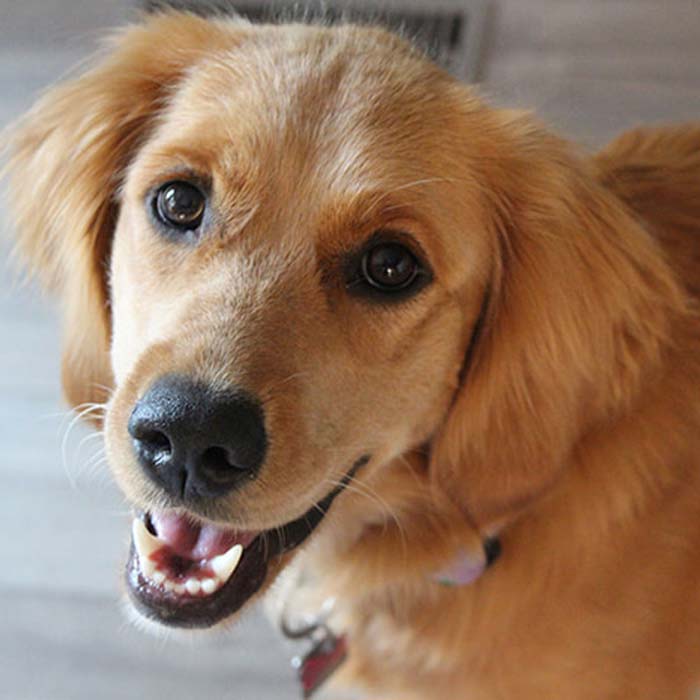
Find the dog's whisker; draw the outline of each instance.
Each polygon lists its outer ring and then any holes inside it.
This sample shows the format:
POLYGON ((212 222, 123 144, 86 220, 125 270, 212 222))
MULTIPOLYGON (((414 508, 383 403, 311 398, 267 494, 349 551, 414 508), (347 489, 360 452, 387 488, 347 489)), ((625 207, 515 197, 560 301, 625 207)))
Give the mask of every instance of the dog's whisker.
POLYGON ((107 457, 103 449, 100 448, 85 462, 80 465, 81 472, 89 481, 100 474, 103 467, 108 465, 107 457))
POLYGON ((267 387, 260 392, 259 396, 262 403, 264 404, 268 401, 273 398, 274 393, 281 387, 290 382, 301 377, 310 375, 310 372, 304 371, 296 372, 281 380, 267 387))
POLYGON ((381 514, 387 517, 383 524, 385 530, 389 522, 393 521, 397 526, 401 534, 402 540, 405 539, 404 527, 400 517, 387 501, 382 498, 372 489, 366 484, 358 480, 353 476, 347 483, 338 481, 329 480, 325 480, 327 484, 336 488, 345 483, 345 487, 350 493, 354 493, 367 499, 378 507, 381 514))
MULTIPOLYGON (((379 511, 384 515, 388 515, 394 517, 385 503, 374 494, 370 492, 364 491, 356 486, 348 483, 345 487, 348 493, 353 493, 365 498, 377 506, 379 511)), ((386 520, 382 525, 386 528, 386 520)))
POLYGON ((372 488, 364 482, 358 480, 357 477, 351 477, 349 485, 357 489, 364 493, 366 497, 371 497, 383 507, 383 512, 390 516, 402 533, 404 529, 399 516, 394 508, 372 488))
POLYGON ((83 403, 71 408, 67 408, 67 409, 44 414, 40 415, 40 419, 52 419, 59 418, 63 420, 67 420, 72 418, 76 411, 81 410, 87 406, 91 406, 95 404, 89 403, 83 403))
POLYGON ((351 289, 357 286, 363 285, 367 283, 362 279, 356 279, 345 283, 345 288, 347 289, 351 289))
POLYGON ((103 384, 97 383, 92 383, 90 386, 93 388, 101 390, 105 394, 105 398, 102 405, 106 408, 113 395, 115 390, 114 388, 103 384))
POLYGON ((102 431, 97 432, 88 434, 81 439, 77 447, 76 452, 76 456, 79 456, 81 451, 86 444, 97 439, 104 439, 104 435, 102 431))
POLYGON ((89 483, 92 487, 96 486, 102 489, 113 489, 113 483, 108 468, 108 460, 105 454, 99 452, 91 456, 89 460, 79 465, 79 470, 74 479, 75 489, 79 491, 83 483, 89 483))
POLYGON ((323 516, 327 515, 327 510, 321 507, 318 503, 314 503, 312 507, 315 510, 323 516))
POLYGON ((426 184, 449 182, 454 182, 456 178, 438 177, 432 177, 430 178, 424 178, 412 181, 401 185, 393 189, 383 193, 383 197, 388 197, 395 193, 416 187, 426 184))
POLYGON ((268 531, 263 531, 262 535, 264 558, 266 561, 269 557, 269 542, 268 535, 269 535, 268 531))
POLYGON ((41 419, 52 420, 60 417, 60 421, 57 429, 59 436, 66 428, 66 423, 70 422, 75 416, 79 412, 86 408, 93 408, 102 404, 97 404, 90 402, 86 402, 65 410, 58 411, 40 416, 41 419))
POLYGON ((104 404, 88 403, 90 404, 83 404, 84 408, 76 413, 70 422, 63 436, 61 443, 61 454, 63 467, 70 484, 72 488, 76 488, 76 483, 70 472, 68 456, 68 441, 73 430, 80 420, 96 412, 104 409, 104 404))
POLYGON ((415 467, 409 460, 405 454, 403 454, 398 456, 397 460, 400 464, 406 468, 406 472, 413 480, 416 485, 421 484, 421 478, 416 471, 415 467))
POLYGON ((339 488, 343 487, 350 492, 358 493, 379 503, 382 508, 386 506, 385 502, 366 485, 352 477, 346 480, 338 480, 326 479, 324 482, 333 488, 339 488))
POLYGON ((295 379, 302 377, 311 375, 311 373, 307 371, 300 371, 292 374, 277 383, 270 388, 276 389, 285 384, 295 379))
POLYGON ((284 527, 280 525, 279 525, 275 527, 275 531, 277 536, 280 541, 284 541, 284 527))
POLYGON ((87 463, 82 466, 87 479, 91 480, 99 476, 103 476, 108 477, 108 474, 102 471, 104 467, 108 466, 108 459, 103 450, 93 455, 87 463))

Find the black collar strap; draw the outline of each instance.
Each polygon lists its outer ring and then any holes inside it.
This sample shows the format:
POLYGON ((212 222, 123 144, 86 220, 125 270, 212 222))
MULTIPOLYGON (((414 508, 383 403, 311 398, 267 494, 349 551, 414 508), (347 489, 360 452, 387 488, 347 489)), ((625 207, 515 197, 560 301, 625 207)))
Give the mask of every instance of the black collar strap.
POLYGON ((501 541, 496 536, 485 540, 483 544, 484 551, 486 558, 486 568, 488 568, 500 558, 502 551, 501 541))

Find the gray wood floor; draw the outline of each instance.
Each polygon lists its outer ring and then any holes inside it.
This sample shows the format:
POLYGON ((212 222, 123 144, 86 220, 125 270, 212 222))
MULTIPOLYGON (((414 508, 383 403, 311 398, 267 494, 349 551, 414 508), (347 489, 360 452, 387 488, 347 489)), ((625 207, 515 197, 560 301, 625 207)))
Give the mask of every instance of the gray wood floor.
MULTIPOLYGON (((141 698, 260 700, 294 698, 297 691, 288 664, 289 651, 256 612, 229 634, 194 644, 156 640, 130 627, 120 609, 120 573, 128 535, 128 510, 101 462, 90 463, 99 450, 98 442, 77 428, 62 445, 69 419, 61 403, 58 382, 58 330, 52 300, 41 298, 33 287, 14 288, 8 267, 0 272, 0 443, 4 446, 0 499, 0 696, 8 700, 69 700, 141 698)), ((482 89, 495 103, 531 107, 560 131, 594 146, 634 123, 700 119, 700 1, 691 0, 500 0, 493 24, 482 89)), ((122 20, 128 3, 109 0, 0 1, 0 127, 29 105, 34 94, 85 54, 97 28, 122 20)), ((8 233, 4 217, 0 216, 0 228, 8 233)))

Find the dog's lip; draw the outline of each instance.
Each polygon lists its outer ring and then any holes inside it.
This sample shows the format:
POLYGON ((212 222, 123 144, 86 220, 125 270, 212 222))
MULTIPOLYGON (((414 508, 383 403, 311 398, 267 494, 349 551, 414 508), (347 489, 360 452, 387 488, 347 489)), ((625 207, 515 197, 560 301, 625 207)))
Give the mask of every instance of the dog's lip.
MULTIPOLYGON (((230 578, 214 592, 205 596, 178 595, 172 591, 167 592, 156 585, 143 574, 133 539, 126 567, 126 581, 128 594, 135 607, 146 617, 165 625, 189 628, 203 628, 210 627, 233 615, 259 590, 267 578, 269 561, 293 550, 302 544, 321 522, 335 499, 347 486, 360 468, 369 462, 370 457, 366 455, 357 460, 336 488, 315 504, 301 517, 283 526, 260 532, 249 538, 237 566, 230 578)), ((148 514, 142 513, 140 517, 148 522, 148 514)))

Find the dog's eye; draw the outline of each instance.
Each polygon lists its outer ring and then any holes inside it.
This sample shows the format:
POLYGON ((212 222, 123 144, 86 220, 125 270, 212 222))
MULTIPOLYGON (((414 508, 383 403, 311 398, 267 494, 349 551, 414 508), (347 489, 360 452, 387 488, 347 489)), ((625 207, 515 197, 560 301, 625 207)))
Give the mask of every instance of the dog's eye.
POLYGON ((389 242, 379 244, 364 253, 361 262, 362 277, 373 287, 378 290, 389 293, 405 290, 411 286, 419 275, 420 267, 418 261, 411 251, 399 243, 389 242))
POLYGON ((429 264, 423 255, 416 251, 421 251, 419 244, 408 234, 397 231, 379 230, 361 247, 347 256, 343 264, 346 291, 351 296, 382 304, 400 302, 414 296, 432 282, 433 274, 429 264))
POLYGON ((199 188, 189 182, 181 181, 176 181, 165 184, 157 191, 154 204, 154 210, 159 220, 166 226, 184 231, 191 231, 197 229, 201 223, 205 212, 206 198, 199 188))

